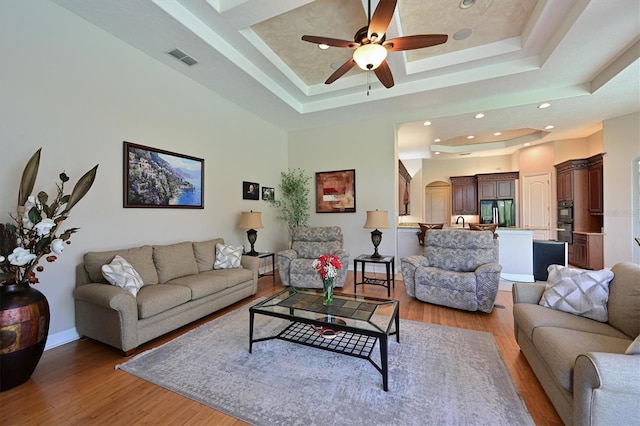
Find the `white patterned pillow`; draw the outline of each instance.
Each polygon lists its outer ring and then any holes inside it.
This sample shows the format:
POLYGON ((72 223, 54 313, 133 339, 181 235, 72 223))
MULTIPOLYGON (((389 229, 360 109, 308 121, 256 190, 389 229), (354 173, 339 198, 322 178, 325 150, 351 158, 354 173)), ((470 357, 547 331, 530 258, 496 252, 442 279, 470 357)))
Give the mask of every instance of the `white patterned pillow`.
POLYGON ((218 269, 241 268, 241 258, 243 250, 243 246, 236 246, 226 245, 218 243, 216 246, 216 258, 214 264, 214 269, 218 269))
POLYGON ((138 291, 144 284, 142 278, 129 262, 117 254, 110 263, 101 267, 103 276, 111 284, 123 288, 136 296, 138 291))
POLYGON ((540 301, 539 305, 581 316, 603 322, 608 322, 607 304, 609 295, 609 284, 615 275, 609 270, 594 271, 578 269, 573 269, 558 265, 549 265, 547 285, 540 301))

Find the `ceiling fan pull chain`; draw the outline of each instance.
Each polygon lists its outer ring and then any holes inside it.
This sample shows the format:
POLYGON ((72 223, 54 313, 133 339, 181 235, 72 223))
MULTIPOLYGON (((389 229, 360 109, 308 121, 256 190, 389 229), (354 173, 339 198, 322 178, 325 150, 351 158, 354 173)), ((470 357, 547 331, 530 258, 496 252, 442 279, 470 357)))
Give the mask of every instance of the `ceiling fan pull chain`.
POLYGON ((371 89, 371 81, 370 74, 371 76, 371 71, 368 71, 366 72, 367 76, 367 96, 369 96, 369 93, 371 89))

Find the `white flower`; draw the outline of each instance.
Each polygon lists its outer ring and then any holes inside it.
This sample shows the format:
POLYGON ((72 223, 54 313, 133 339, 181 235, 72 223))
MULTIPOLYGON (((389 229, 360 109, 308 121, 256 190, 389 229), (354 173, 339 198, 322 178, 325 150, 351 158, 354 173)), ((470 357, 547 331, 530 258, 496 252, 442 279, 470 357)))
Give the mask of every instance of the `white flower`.
POLYGON ((54 239, 51 243, 51 249, 54 253, 59 255, 63 253, 64 247, 64 243, 62 239, 54 239))
POLYGON ((0 263, 4 262, 5 260, 6 259, 2 256, 0 256, 0 263))
POLYGON ((21 247, 16 247, 13 251, 8 257, 11 264, 17 266, 23 266, 35 259, 36 255, 31 253, 27 250, 21 247))
POLYGON ((38 234, 38 235, 43 236, 47 235, 55 225, 55 223, 52 219, 46 218, 44 219, 43 219, 35 225, 35 228, 38 234))

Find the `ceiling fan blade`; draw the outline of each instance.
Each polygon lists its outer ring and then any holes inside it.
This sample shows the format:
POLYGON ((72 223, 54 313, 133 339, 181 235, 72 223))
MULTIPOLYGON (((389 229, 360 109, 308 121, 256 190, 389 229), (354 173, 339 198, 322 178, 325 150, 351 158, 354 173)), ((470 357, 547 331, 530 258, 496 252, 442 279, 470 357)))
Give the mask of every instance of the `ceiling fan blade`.
POLYGON ((378 41, 383 37, 386 32, 392 18, 396 6, 397 0, 380 0, 378 5, 371 18, 368 29, 368 39, 371 40, 374 35, 378 41))
POLYGON ((392 74, 386 60, 384 60, 379 67, 374 70, 377 77, 380 81, 386 88, 390 88, 394 86, 394 82, 392 74))
POLYGON ((356 65, 355 59, 351 58, 347 61, 330 76, 325 82, 325 84, 330 84, 332 83, 345 74, 352 68, 356 65))
POLYGON ((344 40, 325 37, 304 35, 301 39, 310 43, 323 44, 330 46, 342 48, 349 48, 354 49, 360 46, 360 44, 354 41, 350 41, 344 40))
POLYGON ((448 35, 442 34, 432 34, 430 35, 419 35, 405 36, 385 41, 382 45, 390 51, 401 51, 424 48, 440 44, 446 43, 448 39, 448 35))

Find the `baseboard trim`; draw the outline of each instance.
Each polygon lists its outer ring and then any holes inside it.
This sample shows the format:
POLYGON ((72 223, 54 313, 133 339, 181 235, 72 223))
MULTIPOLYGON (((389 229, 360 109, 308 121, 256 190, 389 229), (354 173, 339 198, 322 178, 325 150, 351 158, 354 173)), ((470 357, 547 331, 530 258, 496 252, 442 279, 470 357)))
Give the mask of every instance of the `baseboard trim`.
POLYGON ((520 282, 526 282, 531 283, 535 282, 534 276, 531 274, 532 275, 526 274, 516 274, 502 273, 500 278, 504 280, 520 282))
POLYGON ((76 327, 60 332, 48 335, 47 340, 45 347, 45 351, 71 342, 79 339, 80 336, 77 332, 76 327))

